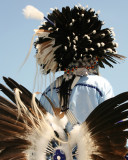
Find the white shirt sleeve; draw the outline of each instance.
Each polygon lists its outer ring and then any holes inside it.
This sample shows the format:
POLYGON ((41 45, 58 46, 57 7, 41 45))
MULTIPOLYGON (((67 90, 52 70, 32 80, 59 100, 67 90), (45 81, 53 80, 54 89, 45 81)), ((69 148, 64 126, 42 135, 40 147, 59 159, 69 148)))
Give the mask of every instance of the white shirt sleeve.
POLYGON ((91 112, 101 103, 107 99, 113 97, 113 93, 112 88, 108 81, 102 77, 94 75, 90 75, 85 77, 86 76, 81 77, 81 78, 77 83, 75 87, 73 89, 70 98, 69 108, 78 121, 80 123, 84 122, 91 112))

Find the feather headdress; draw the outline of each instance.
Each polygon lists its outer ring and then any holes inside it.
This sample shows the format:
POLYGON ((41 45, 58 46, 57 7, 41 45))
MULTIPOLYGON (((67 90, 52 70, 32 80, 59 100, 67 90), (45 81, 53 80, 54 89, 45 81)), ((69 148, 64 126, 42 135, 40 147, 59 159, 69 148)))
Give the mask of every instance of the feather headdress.
MULTIPOLYGON (((0 96, 0 159, 3 160, 64 160, 109 160, 107 159, 116 160, 124 160, 127 152, 126 143, 128 136, 128 131, 126 130, 128 127, 128 121, 127 117, 128 113, 128 92, 123 93, 106 101, 101 104, 91 113, 83 124, 79 125, 75 125, 72 131, 67 136, 65 129, 67 121, 65 121, 65 116, 60 119, 56 114, 59 114, 58 110, 55 115, 51 115, 45 111, 38 101, 27 89, 10 78, 4 78, 6 83, 13 91, 13 92, 4 86, 5 85, 0 84, 0 88, 2 92, 10 98, 12 102, 0 96), (121 120, 126 119, 125 121, 121 120)), ((52 102, 48 99, 51 104, 52 102)))
MULTIPOLYGON (((43 69, 43 73, 47 74, 47 73, 51 72, 55 73, 59 70, 64 71, 68 74, 75 71, 78 67, 81 68, 86 68, 89 72, 97 70, 97 66, 104 68, 104 64, 109 65, 107 66, 113 67, 112 63, 117 63, 117 60, 123 60, 125 57, 116 53, 116 49, 118 45, 114 40, 114 33, 113 28, 103 28, 104 22, 100 20, 99 21, 98 12, 96 13, 91 7, 90 9, 82 7, 80 4, 79 6, 75 6, 71 10, 68 6, 62 8, 62 12, 58 9, 52 9, 52 13, 48 14, 47 21, 36 31, 36 35, 38 35, 38 40, 34 43, 37 50, 36 58, 38 63, 41 67, 43 69)), ((26 16, 30 15, 30 19, 33 16, 34 19, 36 17, 35 13, 31 14, 24 12, 26 16)), ((43 17, 41 13, 39 11, 39 17, 43 17)))

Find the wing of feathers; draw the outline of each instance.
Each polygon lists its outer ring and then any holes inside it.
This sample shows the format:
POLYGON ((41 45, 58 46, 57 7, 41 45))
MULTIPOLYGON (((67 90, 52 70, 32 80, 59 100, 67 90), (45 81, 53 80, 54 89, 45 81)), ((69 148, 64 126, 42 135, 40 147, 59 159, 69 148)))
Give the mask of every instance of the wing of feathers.
POLYGON ((82 125, 74 127, 74 128, 71 134, 72 138, 71 137, 71 142, 72 146, 77 144, 77 152, 76 157, 77 155, 78 160, 124 160, 125 156, 128 151, 126 147, 126 143, 128 136, 128 131, 126 130, 128 127, 128 118, 127 120, 128 114, 128 101, 127 103, 128 97, 128 91, 106 101, 101 104, 93 111, 82 125), (75 138, 78 134, 80 138, 75 138))
MULTIPOLYGON (((34 102, 32 104, 33 98, 32 93, 31 93, 25 88, 10 78, 5 78, 4 76, 4 79, 6 83, 13 91, 10 90, 4 86, 5 85, 0 84, 0 90, 12 100, 10 101, 0 96, 0 160, 42 160, 46 159, 46 154, 49 154, 50 150, 52 152, 49 146, 50 145, 51 145, 50 141, 55 137, 56 139, 56 135, 52 126, 51 125, 52 121, 54 121, 51 116, 47 114, 47 116, 46 117, 46 112, 39 102, 36 98, 34 98, 34 102)), ((59 120, 54 120, 57 121, 59 120)))
MULTIPOLYGON (((21 100, 22 100, 29 110, 31 110, 31 103, 33 94, 29 91, 23 86, 17 83, 17 82, 10 78, 3 77, 3 78, 5 82, 8 86, 9 87, 11 88, 12 91, 9 90, 8 88, 1 84, 0 83, 0 88, 4 94, 8 97, 15 103, 16 103, 15 96, 14 92, 12 92, 13 91, 17 88, 18 89, 23 93, 21 94, 20 95, 21 100)), ((37 99, 35 98, 37 104, 44 114, 46 113, 45 109, 43 107, 37 99)))
MULTIPOLYGON (((49 159, 58 160, 77 160, 124 160, 127 152, 126 146, 126 142, 128 135, 128 131, 126 130, 128 126, 128 122, 127 118, 128 112, 128 92, 123 93, 100 104, 89 116, 83 124, 79 125, 75 125, 73 129, 68 136, 65 134, 64 130, 67 123, 67 120, 64 115, 60 116, 62 119, 58 117, 48 114, 43 107, 35 97, 25 88, 10 78, 4 78, 6 83, 13 91, 0 84, 0 90, 12 100, 10 101, 0 96, 0 160, 51 160, 49 159)), ((57 110, 54 115, 59 114, 60 110, 57 110)), ((51 104, 53 109, 55 110, 54 106, 51 104)), ((52 102, 46 97, 50 103, 52 102)))
POLYGON ((23 115, 25 120, 28 122, 29 126, 25 124, 22 117, 17 118, 18 116, 17 108, 16 105, 10 102, 2 97, 0 97, 0 159, 3 160, 10 160, 10 159, 14 160, 18 159, 23 160, 23 159, 25 160, 25 154, 23 151, 27 149, 30 144, 30 142, 26 139, 24 138, 26 131, 28 131, 32 125, 28 118, 24 115, 23 115))

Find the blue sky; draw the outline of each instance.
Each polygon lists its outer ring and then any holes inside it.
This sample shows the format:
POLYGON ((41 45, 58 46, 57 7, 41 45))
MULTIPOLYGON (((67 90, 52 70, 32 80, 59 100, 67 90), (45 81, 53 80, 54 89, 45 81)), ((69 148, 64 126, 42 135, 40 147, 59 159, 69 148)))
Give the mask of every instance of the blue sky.
MULTIPOLYGON (((31 91, 33 90, 35 73, 36 73, 36 65, 34 56, 35 54, 35 50, 33 46, 32 50, 31 55, 21 70, 19 72, 18 70, 25 58, 29 49, 32 36, 33 36, 34 31, 32 31, 40 25, 40 21, 28 19, 25 19, 22 13, 22 9, 27 5, 32 5, 34 6, 43 12, 46 17, 48 12, 50 12, 50 8, 54 8, 56 7, 60 9, 64 6, 68 6, 72 7, 79 3, 84 6, 88 5, 90 9, 93 8, 97 11, 100 10, 101 12, 99 16, 101 20, 105 21, 105 27, 113 27, 116 35, 116 41, 119 45, 118 50, 117 50, 119 54, 122 54, 127 57, 128 55, 128 8, 127 10, 128 4, 128 0, 87 0, 86 1, 82 0, 77 1, 73 0, 46 0, 48 1, 40 0, 5 0, 1 2, 0 9, 0 17, 1 23, 0 27, 1 31, 0 46, 0 83, 3 83, 2 76, 10 77, 16 80, 17 82, 22 84, 31 91)), ((124 61, 119 64, 113 66, 115 67, 113 68, 106 67, 106 69, 101 69, 100 71, 101 75, 107 79, 112 84, 115 95, 128 90, 128 70, 127 72, 128 64, 128 58, 124 61)), ((47 78, 47 86, 49 83, 49 78, 47 78)), ((42 90, 46 89, 44 84, 44 86, 42 90)))

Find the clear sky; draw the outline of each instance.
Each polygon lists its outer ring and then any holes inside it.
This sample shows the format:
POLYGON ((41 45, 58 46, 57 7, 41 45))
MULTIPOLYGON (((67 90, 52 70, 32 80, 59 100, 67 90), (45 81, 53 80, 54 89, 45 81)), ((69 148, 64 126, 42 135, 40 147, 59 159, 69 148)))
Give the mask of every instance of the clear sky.
MULTIPOLYGON (((56 7, 60 9, 64 6, 68 6, 72 7, 79 3, 84 6, 88 5, 90 9, 93 8, 97 11, 100 10, 101 12, 99 16, 101 20, 105 21, 105 27, 113 27, 116 35, 116 41, 119 45, 118 50, 117 50, 119 54, 122 54, 127 57, 128 55, 128 0, 78 0, 80 1, 72 0, 45 0, 47 1, 41 0, 5 0, 1 1, 0 8, 0 28, 1 32, 0 39, 0 83, 3 83, 2 76, 10 77, 17 81, 17 82, 22 84, 31 91, 33 90, 35 73, 36 73, 36 65, 34 56, 35 52, 34 46, 31 53, 29 58, 21 70, 19 72, 18 70, 25 58, 29 49, 32 36, 33 36, 34 31, 32 31, 40 25, 40 21, 28 19, 25 19, 22 13, 22 9, 27 5, 32 5, 34 6, 43 12, 46 17, 48 12, 50 12, 50 8, 54 8, 56 7)), ((105 67, 107 68, 100 70, 102 76, 106 78, 112 84, 115 95, 128 90, 128 59, 124 60, 126 61, 119 63, 121 64, 114 65, 114 68, 105 67)), ((49 83, 49 78, 47 78, 47 86, 49 83)), ((43 89, 44 91, 45 84, 43 89)))

